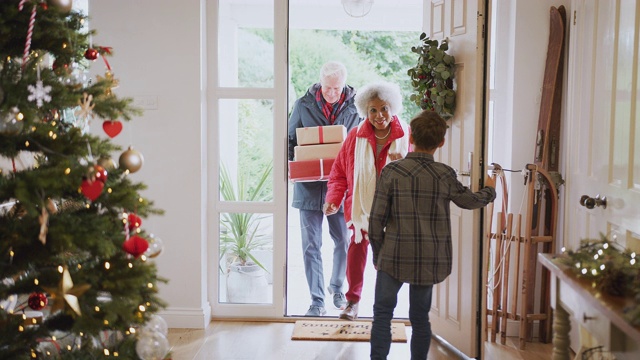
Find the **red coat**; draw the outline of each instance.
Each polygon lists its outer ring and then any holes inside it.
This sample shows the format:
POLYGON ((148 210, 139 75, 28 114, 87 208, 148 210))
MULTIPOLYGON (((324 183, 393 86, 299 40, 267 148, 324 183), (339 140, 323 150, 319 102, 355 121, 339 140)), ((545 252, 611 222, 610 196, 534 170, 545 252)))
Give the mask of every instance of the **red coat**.
MULTIPOLYGON (((366 138, 371 146, 370 150, 375 152, 376 142, 375 133, 373 127, 367 118, 365 120, 363 126, 354 128, 350 130, 335 160, 331 170, 328 182, 328 190, 325 199, 325 203, 332 203, 339 206, 344 198, 344 212, 345 220, 349 226, 352 218, 352 198, 354 186, 354 169, 356 138, 366 138)), ((388 158, 388 154, 391 143, 395 140, 409 135, 403 128, 398 118, 394 116, 390 124, 391 128, 391 132, 377 159, 375 166, 378 177, 383 167, 389 162, 388 158)))

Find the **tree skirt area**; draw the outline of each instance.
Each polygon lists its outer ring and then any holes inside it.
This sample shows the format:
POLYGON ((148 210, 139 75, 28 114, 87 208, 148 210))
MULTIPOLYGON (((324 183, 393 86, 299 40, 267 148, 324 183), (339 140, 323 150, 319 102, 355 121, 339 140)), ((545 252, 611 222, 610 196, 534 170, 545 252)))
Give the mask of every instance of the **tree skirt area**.
MULTIPOLYGON (((308 340, 331 341, 369 341, 372 323, 371 321, 365 321, 307 320, 296 321, 291 340, 308 340)), ((398 342, 407 343, 406 333, 404 324, 392 322, 392 342, 398 342)))

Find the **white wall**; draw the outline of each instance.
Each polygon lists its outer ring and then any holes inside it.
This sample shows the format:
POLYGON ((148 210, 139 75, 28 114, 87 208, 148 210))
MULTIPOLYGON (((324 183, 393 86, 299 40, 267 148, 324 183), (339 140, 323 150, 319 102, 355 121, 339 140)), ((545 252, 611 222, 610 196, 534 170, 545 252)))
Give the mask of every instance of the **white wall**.
MULTIPOLYGON (((570 18, 570 0, 538 0, 534 1, 518 0, 510 1, 498 1, 498 17, 496 59, 496 117, 492 133, 493 143, 489 144, 491 157, 487 160, 500 164, 503 168, 516 170, 525 168, 526 164, 534 162, 535 141, 540 109, 541 93, 547 50, 549 31, 549 7, 564 5, 567 11, 567 18, 570 18)), ((511 174, 507 173, 509 180, 510 202, 509 212, 526 214, 526 203, 523 204, 524 178, 520 173, 511 174)), ((560 172, 564 176, 562 156, 561 149, 560 172)), ((564 96, 562 107, 566 107, 564 96)), ((559 144, 562 150, 566 146, 559 144)), ((567 73, 565 65, 565 78, 567 73)), ((565 50, 565 62, 567 54, 565 50)))
MULTIPOLYGON (((496 89, 493 97, 496 102, 494 126, 489 129, 493 142, 489 144, 489 155, 488 162, 496 162, 506 169, 524 169, 526 165, 534 162, 535 141, 540 110, 541 94, 548 44, 550 7, 564 5, 567 12, 567 19, 571 18, 571 0, 565 0, 515 0, 507 1, 497 0, 498 12, 498 23, 496 31, 496 89)), ((527 205, 525 195, 524 177, 519 173, 506 173, 509 192, 509 212, 522 215, 524 220, 527 213, 527 205)), ((562 215, 564 187, 559 187, 559 218, 556 244, 562 243, 562 215)), ((509 321, 507 331, 508 336, 516 336, 519 332, 519 322, 509 321)), ((560 143, 560 174, 566 178, 564 155, 565 144, 560 143)), ((565 122, 566 96, 563 96, 563 113, 561 121, 565 122)), ((565 84, 567 75, 566 60, 568 47, 565 46, 565 84)), ((540 274, 535 288, 540 292, 540 274)), ((565 125, 561 124, 561 139, 565 139, 563 133, 565 125)), ((500 211, 500 206, 496 204, 496 211, 500 211)), ((565 28, 569 28, 568 19, 565 28)), ((564 38, 568 39, 568 31, 564 38)), ((562 93, 566 94, 566 86, 562 93)))
MULTIPOLYGON (((167 285, 160 284, 160 295, 170 306, 161 314, 171 327, 204 327, 209 323, 210 311, 206 295, 206 193, 202 190, 205 180, 204 156, 201 125, 204 118, 201 109, 201 22, 201 0, 172 1, 168 0, 89 0, 90 27, 98 31, 93 44, 113 47, 113 56, 108 59, 114 74, 120 81, 120 86, 113 91, 119 96, 143 99, 139 96, 157 97, 157 109, 146 110, 144 115, 124 125, 124 131, 113 140, 125 147, 131 145, 144 155, 144 166, 130 177, 145 184, 149 187, 142 194, 155 202, 156 206, 165 210, 165 214, 143 220, 143 228, 164 240, 164 252, 154 260, 158 264, 159 275, 170 280, 167 285)), ((106 69, 101 59, 93 64, 92 73, 102 75, 106 69)), ((91 126, 94 134, 103 133, 98 120, 91 126)), ((114 154, 114 160, 118 160, 119 154, 114 154)))

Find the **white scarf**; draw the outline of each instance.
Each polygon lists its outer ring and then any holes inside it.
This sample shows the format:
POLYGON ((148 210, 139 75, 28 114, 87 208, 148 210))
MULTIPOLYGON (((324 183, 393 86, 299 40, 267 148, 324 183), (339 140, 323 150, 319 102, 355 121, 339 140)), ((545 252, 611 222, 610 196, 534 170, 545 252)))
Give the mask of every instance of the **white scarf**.
MULTIPOLYGON (((360 243, 363 239, 362 229, 365 233, 365 238, 368 242, 368 236, 369 216, 375 192, 377 174, 376 171, 376 150, 371 148, 367 138, 361 137, 356 137, 354 156, 354 175, 352 201, 352 212, 351 221, 348 226, 353 225, 355 233, 355 243, 360 243)), ((409 145, 408 136, 408 128, 403 122, 399 121, 405 135, 393 141, 390 146, 385 164, 388 164, 391 160, 388 155, 394 153, 400 153, 403 159, 407 154, 409 145)), ((368 119, 361 122, 358 127, 358 133, 362 126, 368 125, 368 119)))

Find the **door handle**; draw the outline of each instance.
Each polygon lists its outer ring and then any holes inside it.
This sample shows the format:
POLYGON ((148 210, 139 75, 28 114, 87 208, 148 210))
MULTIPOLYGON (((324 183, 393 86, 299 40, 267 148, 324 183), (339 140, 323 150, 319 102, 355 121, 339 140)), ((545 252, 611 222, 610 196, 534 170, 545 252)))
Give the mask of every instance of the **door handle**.
POLYGON ((599 194, 594 198, 592 198, 587 195, 583 195, 580 200, 580 205, 581 205, 589 209, 593 209, 595 207, 602 206, 605 210, 607 206, 607 201, 605 196, 604 198, 604 195, 601 199, 599 194))
POLYGON ((471 172, 473 161, 473 152, 469 152, 468 154, 467 165, 467 170, 465 171, 460 171, 456 169, 456 175, 459 176, 471 177, 471 172))
POLYGON ((594 316, 589 316, 585 313, 583 313, 583 322, 585 323, 590 320, 595 320, 598 318, 594 316))

